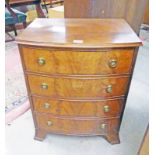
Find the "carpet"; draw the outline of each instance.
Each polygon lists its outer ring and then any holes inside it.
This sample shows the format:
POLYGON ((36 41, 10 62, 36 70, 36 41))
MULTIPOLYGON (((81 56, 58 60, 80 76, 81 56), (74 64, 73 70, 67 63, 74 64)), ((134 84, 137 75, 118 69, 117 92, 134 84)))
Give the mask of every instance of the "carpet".
POLYGON ((5 57, 6 61, 5 68, 5 77, 6 95, 6 101, 5 106, 6 104, 6 109, 10 109, 10 107, 15 106, 23 102, 27 99, 27 93, 26 89, 25 84, 22 67, 21 63, 20 58, 18 47, 15 41, 11 42, 9 42, 5 44, 5 57))

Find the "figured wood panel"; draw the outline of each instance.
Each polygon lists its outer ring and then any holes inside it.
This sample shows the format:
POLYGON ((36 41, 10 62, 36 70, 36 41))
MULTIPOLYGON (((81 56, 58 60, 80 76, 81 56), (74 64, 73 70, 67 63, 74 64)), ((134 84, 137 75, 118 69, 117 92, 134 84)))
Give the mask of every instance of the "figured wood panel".
POLYGON ((34 111, 41 113, 50 113, 54 115, 66 116, 81 117, 115 117, 120 115, 122 110, 123 104, 124 99, 107 100, 103 101, 84 101, 86 100, 81 101, 75 100, 76 101, 57 100, 45 98, 35 97, 33 97, 33 101, 34 111), (104 106, 108 106, 109 111, 104 111, 104 106), (48 107, 46 106, 48 103, 48 107))
POLYGON ((130 73, 131 71, 132 60, 134 52, 134 48, 124 49, 117 49, 94 52, 92 51, 61 51, 52 51, 44 49, 26 48, 22 49, 24 61, 26 68, 27 71, 38 72, 52 74, 85 74, 83 75, 90 74, 94 75, 97 74, 123 74, 130 73), (110 61, 112 60, 116 60, 118 65, 114 68, 110 67, 110 61), (39 65, 37 61, 40 57, 41 58, 45 59, 45 64, 43 65, 39 65))
POLYGON ((125 77, 116 77, 90 78, 71 78, 51 77, 47 77, 32 75, 28 75, 28 79, 31 93, 32 94, 42 95, 56 97, 62 97, 85 98, 107 97, 111 97, 116 96, 125 95, 127 88, 129 77, 123 76, 125 77), (48 85, 48 89, 42 89, 41 87, 42 83, 46 83, 48 85), (107 93, 107 89, 108 85, 112 85, 112 91, 111 93, 107 93))
POLYGON ((54 117, 53 115, 47 114, 41 114, 37 113, 36 115, 37 123, 40 129, 43 129, 49 132, 59 133, 64 134, 68 134, 77 135, 75 134, 82 135, 90 135, 88 134, 95 135, 105 135, 108 133, 116 133, 119 126, 119 120, 118 118, 112 119, 83 119, 77 118, 77 119, 58 117, 54 117), (53 125, 49 126, 47 125, 47 121, 51 121, 53 125), (101 124, 105 124, 105 128, 103 129, 101 128, 101 124))

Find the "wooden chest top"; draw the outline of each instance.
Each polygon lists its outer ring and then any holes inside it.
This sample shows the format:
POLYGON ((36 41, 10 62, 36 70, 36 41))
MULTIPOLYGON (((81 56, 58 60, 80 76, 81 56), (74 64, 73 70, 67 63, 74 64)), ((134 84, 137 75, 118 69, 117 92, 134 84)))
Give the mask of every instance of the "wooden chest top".
POLYGON ((125 20, 121 19, 44 19, 46 18, 41 19, 37 18, 33 23, 28 26, 29 27, 17 37, 16 40, 19 44, 23 44, 39 46, 55 47, 80 48, 101 48, 132 47, 136 47, 141 45, 142 44, 140 40, 133 31, 130 27, 125 20))

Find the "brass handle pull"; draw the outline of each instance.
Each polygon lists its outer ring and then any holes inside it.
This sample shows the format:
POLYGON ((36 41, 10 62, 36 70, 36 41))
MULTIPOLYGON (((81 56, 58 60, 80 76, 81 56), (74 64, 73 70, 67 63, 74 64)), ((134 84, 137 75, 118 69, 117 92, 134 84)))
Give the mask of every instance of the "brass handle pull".
POLYGON ((38 60, 37 61, 39 65, 44 65, 46 62, 44 58, 38 58, 38 60))
POLYGON ((107 105, 106 104, 103 108, 104 112, 109 112, 110 110, 109 106, 107 105))
POLYGON ((107 124, 102 123, 104 124, 101 124, 100 128, 103 129, 105 129, 106 125, 107 124))
POLYGON ((47 121, 47 125, 50 126, 54 125, 53 124, 52 121, 47 121))
POLYGON ((48 89, 48 84, 44 83, 42 83, 41 86, 41 88, 45 90, 48 89))
POLYGON ((48 103, 44 103, 44 107, 45 109, 49 109, 50 108, 50 104, 48 103))
POLYGON ((109 66, 112 68, 116 68, 117 66, 117 60, 113 59, 109 60, 109 66))
POLYGON ((111 93, 113 89, 112 90, 112 85, 108 85, 106 89, 107 94, 108 93, 111 93))

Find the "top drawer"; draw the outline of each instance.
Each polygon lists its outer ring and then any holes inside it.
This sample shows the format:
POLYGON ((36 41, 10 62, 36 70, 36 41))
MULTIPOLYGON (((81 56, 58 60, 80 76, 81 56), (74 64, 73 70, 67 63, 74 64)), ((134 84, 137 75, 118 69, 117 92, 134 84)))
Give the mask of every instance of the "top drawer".
POLYGON ((93 75, 114 74, 121 74, 130 73, 134 49, 115 49, 104 51, 99 51, 95 52, 91 51, 58 51, 52 50, 42 49, 23 47, 22 50, 23 57, 26 69, 28 71, 43 73, 52 74, 57 74, 84 75, 93 75))

